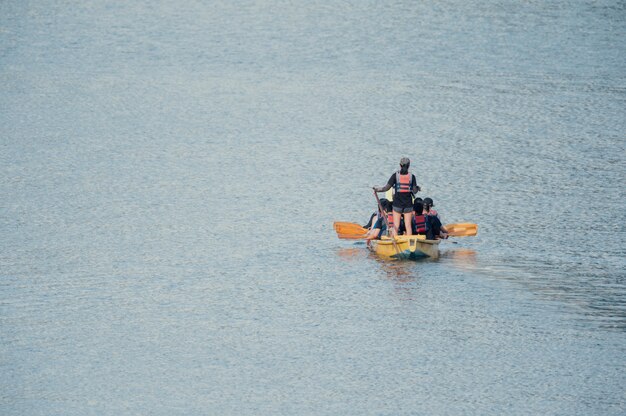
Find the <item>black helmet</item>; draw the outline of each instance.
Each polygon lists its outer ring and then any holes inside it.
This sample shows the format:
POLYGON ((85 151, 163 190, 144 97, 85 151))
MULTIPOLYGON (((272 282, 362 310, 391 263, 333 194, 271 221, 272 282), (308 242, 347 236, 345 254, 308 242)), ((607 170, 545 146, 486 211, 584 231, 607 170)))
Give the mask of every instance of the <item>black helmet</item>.
POLYGON ((421 200, 421 198, 418 202, 418 200, 414 201, 413 206, 413 211, 414 211, 418 214, 416 215, 421 215, 423 212, 423 204, 421 200))
POLYGON ((432 199, 428 197, 423 199, 423 205, 427 205, 433 207, 434 207, 434 203, 432 199))
POLYGON ((403 157, 400 161, 400 173, 403 174, 407 174, 410 166, 410 162, 409 158, 405 157, 403 157))

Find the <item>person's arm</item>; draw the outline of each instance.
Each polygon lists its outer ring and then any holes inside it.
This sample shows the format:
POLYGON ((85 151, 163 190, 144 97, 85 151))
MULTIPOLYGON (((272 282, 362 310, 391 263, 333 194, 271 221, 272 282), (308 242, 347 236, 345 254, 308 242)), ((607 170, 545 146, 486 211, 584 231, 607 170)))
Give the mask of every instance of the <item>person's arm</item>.
POLYGON ((445 233, 449 233, 448 232, 444 226, 443 223, 443 221, 439 213, 437 213, 437 217, 439 220, 441 224, 440 230, 445 233))
POLYGON ((392 185, 388 184, 384 185, 386 186, 380 187, 373 187, 374 191, 377 192, 385 192, 390 189, 392 185))
POLYGON ((374 191, 377 192, 385 192, 388 190, 395 184, 396 180, 396 176, 397 175, 393 174, 388 181, 387 184, 382 187, 373 187, 374 191))
POLYGON ((381 229, 379 228, 372 228, 374 229, 370 230, 366 236, 366 240, 370 240, 377 239, 380 233, 381 229))
POLYGON ((441 227, 440 228, 440 237, 444 239, 447 239, 449 234, 448 231, 442 223, 441 227))
POLYGON ((414 174, 413 176, 413 186, 412 193, 414 194, 421 191, 421 186, 420 188, 417 184, 417 182, 414 174))

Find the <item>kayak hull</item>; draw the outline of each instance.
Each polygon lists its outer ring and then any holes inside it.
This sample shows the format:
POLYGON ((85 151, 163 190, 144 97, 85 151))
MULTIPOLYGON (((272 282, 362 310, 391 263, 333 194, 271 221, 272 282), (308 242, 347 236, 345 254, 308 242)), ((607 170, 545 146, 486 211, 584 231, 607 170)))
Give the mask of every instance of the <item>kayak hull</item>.
POLYGON ((440 240, 427 240, 422 236, 398 236, 395 242, 386 236, 379 240, 372 240, 370 249, 377 254, 386 257, 397 259, 414 259, 431 258, 435 259, 439 257, 439 247, 440 240))

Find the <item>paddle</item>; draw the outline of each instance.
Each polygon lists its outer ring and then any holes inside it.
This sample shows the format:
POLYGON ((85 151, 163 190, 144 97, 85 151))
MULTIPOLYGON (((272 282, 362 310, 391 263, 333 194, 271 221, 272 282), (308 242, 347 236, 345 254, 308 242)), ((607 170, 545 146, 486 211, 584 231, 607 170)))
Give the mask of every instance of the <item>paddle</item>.
POLYGON ((366 235, 362 234, 346 234, 338 233, 337 236, 341 239, 365 239, 366 237, 366 235))
MULTIPOLYGON (((333 225, 340 239, 364 239, 367 232, 366 229, 355 223, 343 222, 335 222, 333 225)), ((477 224, 471 223, 453 223, 444 225, 450 237, 460 237, 473 236, 477 235, 477 231, 478 227, 477 224)))
POLYGON ((346 222, 333 222, 333 226, 336 232, 344 234, 364 234, 369 231, 358 224, 346 222))
POLYGON ((455 223, 451 224, 443 225, 447 231, 449 236, 459 237, 468 236, 476 236, 478 228, 477 224, 471 223, 455 223))

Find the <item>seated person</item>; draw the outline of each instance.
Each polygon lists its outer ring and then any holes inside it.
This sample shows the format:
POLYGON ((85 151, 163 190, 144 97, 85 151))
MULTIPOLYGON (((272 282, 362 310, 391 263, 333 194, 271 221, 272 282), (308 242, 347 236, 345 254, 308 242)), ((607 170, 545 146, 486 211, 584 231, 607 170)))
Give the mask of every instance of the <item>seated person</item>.
POLYGON ((438 239, 443 238, 443 239, 448 238, 447 230, 445 228, 442 224, 438 212, 431 207, 434 207, 434 201, 430 198, 425 198, 423 201, 423 215, 425 216, 426 230, 426 238, 430 240, 438 239))
MULTIPOLYGON (((387 223, 385 221, 384 217, 381 215, 367 233, 366 238, 368 245, 370 240, 376 239, 380 239, 384 235, 388 235, 387 223)), ((393 233, 393 208, 391 202, 387 200, 381 201, 381 205, 385 213, 382 215, 386 215, 390 226, 393 233)))
POLYGON ((423 213, 423 205, 421 197, 418 202, 417 198, 413 205, 414 212, 413 221, 412 225, 414 234, 421 235, 426 235, 426 217, 423 213))

